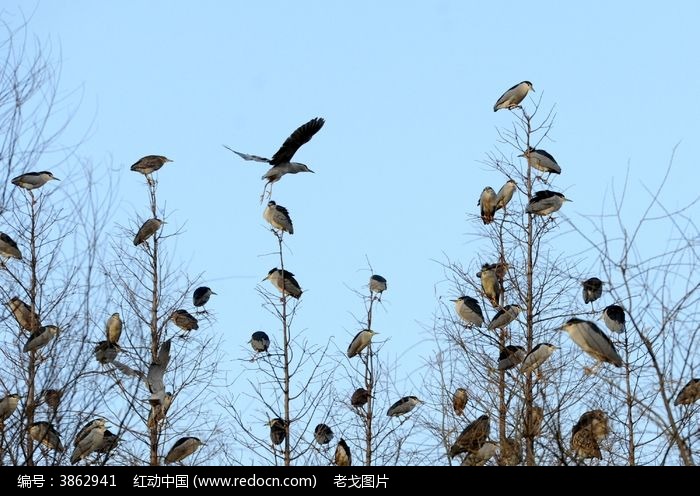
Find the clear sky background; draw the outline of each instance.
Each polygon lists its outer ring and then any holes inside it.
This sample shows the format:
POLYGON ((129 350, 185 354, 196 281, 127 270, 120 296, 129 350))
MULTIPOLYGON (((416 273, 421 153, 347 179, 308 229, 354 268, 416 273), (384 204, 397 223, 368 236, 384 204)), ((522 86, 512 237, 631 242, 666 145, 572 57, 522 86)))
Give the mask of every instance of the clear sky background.
MULTIPOLYGON (((88 134, 78 153, 112 176, 118 205, 112 224, 128 225, 147 215, 144 178, 128 169, 141 156, 160 153, 174 160, 158 173, 160 203, 167 208, 166 234, 182 228, 183 234, 167 247, 193 276, 203 273, 203 281, 218 293, 208 305, 218 322, 203 331, 226 335, 227 368, 234 376, 252 330, 279 328, 254 288, 276 263, 274 240, 261 216, 264 164, 243 161, 221 146, 270 157, 296 127, 318 115, 327 119, 324 128, 294 156, 317 173, 286 176, 274 186, 273 199, 290 210, 296 233, 287 239, 286 264, 306 291, 294 325, 320 344, 332 335, 340 357, 358 328, 352 313, 360 316, 364 306, 351 290, 364 290, 369 276, 367 260, 390 284, 376 323, 387 354, 401 361, 395 395, 421 394, 420 368, 432 349, 425 331, 441 298, 456 298, 437 260, 493 261, 474 234, 479 232, 476 202, 486 184, 498 189, 506 179, 481 163, 497 143, 497 127, 510 127, 514 117, 507 111, 492 112, 494 102, 507 88, 525 79, 532 82, 545 110, 555 106, 556 117, 547 148, 563 169, 554 187, 573 200, 560 213, 585 227, 583 216, 600 214, 613 183, 621 184, 629 168, 631 180, 627 201, 629 220, 648 197, 642 186, 658 183, 677 144, 673 177, 663 198, 670 209, 697 195, 697 141, 700 134, 700 65, 697 2, 591 2, 329 1, 39 1, 4 1, 3 15, 11 25, 23 15, 31 17, 28 30, 50 46, 61 67, 60 89, 69 96, 64 108, 79 108, 61 142, 73 144, 88 134)), ((79 169, 56 155, 56 161, 39 164, 64 180, 79 169)), ((580 253, 579 237, 552 240, 565 253, 580 253)))

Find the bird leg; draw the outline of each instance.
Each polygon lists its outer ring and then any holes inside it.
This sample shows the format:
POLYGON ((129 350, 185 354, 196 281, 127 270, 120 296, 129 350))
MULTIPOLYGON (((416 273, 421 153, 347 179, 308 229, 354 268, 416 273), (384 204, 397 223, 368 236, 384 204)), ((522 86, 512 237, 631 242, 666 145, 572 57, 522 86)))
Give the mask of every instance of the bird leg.
POLYGON ((267 197, 268 201, 271 197, 272 191, 272 182, 268 181, 265 186, 260 198, 260 203, 262 204, 265 198, 267 192, 267 197), (269 192, 268 189, 268 185, 269 187, 269 192))
POLYGON ((586 367, 583 368, 585 374, 588 375, 595 375, 602 364, 602 362, 598 361, 592 368, 586 367))

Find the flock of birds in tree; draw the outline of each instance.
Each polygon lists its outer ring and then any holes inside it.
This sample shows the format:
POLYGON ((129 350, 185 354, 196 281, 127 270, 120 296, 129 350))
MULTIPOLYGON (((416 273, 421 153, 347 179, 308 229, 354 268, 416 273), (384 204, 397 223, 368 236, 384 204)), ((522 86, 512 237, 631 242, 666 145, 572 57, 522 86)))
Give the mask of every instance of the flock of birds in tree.
MULTIPOLYGON (((111 364, 126 375, 141 378, 149 389, 151 410, 147 422, 149 428, 154 428, 164 421, 174 396, 166 390, 164 378, 170 359, 171 338, 160 345, 156 359, 144 373, 116 360, 121 349, 119 345, 123 325, 119 313, 113 313, 106 321, 105 338, 94 347, 95 358, 101 365, 111 364)), ((270 159, 228 149, 245 160, 267 163, 271 166, 261 178, 266 181, 261 200, 272 192, 272 185, 285 175, 312 171, 304 164, 292 161, 294 154, 324 126, 324 118, 315 118, 296 129, 270 159)), ((588 374, 606 362, 621 368, 623 362, 610 338, 592 321, 572 317, 560 327, 580 349, 595 359, 596 365, 588 374)), ((449 450, 450 458, 464 453, 463 465, 483 465, 498 452, 499 446, 490 440, 490 417, 483 414, 465 427, 449 450)), ((504 328, 517 319, 523 309, 519 304, 500 305, 500 289, 509 267, 505 261, 493 264, 484 264, 476 275, 481 283, 482 294, 497 311, 487 326, 488 331, 504 328)), ((584 413, 572 429, 570 447, 579 458, 601 458, 599 443, 609 434, 608 416, 600 409, 584 413)), ((56 325, 42 325, 37 311, 17 296, 5 303, 23 332, 29 334, 22 352, 37 353, 61 332, 56 325)), ((120 439, 107 428, 105 418, 95 418, 84 425, 75 437, 70 462, 74 464, 94 453, 108 453, 117 447, 120 439)), ((497 358, 498 370, 505 371, 519 367, 522 374, 535 373, 557 348, 551 343, 539 343, 528 352, 522 345, 506 345, 497 358)), ((505 210, 517 190, 517 183, 510 178, 497 193, 490 187, 485 187, 478 201, 482 223, 490 225, 499 209, 505 210)), ((568 199, 561 193, 549 190, 537 191, 524 210, 531 215, 546 216, 559 210, 568 199)), ((46 448, 60 452, 66 451, 58 433, 50 421, 36 421, 27 427, 28 435, 46 448)), ((468 326, 480 328, 486 323, 478 299, 465 295, 454 300, 456 313, 468 326)), ((262 217, 280 234, 294 234, 292 219, 286 208, 269 199, 262 217)), ((274 267, 265 277, 285 296, 299 299, 303 292, 293 273, 274 267)), ((530 167, 549 175, 561 173, 561 168, 551 154, 541 149, 528 148, 522 155, 530 167)), ((57 178, 49 171, 27 172, 12 179, 12 184, 27 191, 33 201, 34 190, 57 178)), ((533 86, 529 81, 523 81, 506 91, 494 105, 494 111, 517 108, 533 86)), ((198 437, 181 437, 170 449, 164 459, 167 464, 179 462, 196 451, 203 443, 198 437)), ((149 186, 154 184, 151 174, 172 161, 165 156, 149 155, 132 164, 131 170, 145 175, 149 186)), ((610 331, 619 333, 625 330, 625 310, 614 303, 601 312, 604 323, 610 331)), ((0 231, 0 253, 3 268, 9 259, 22 260, 22 254, 16 242, 6 233, 0 231)), ((674 405, 690 405, 700 399, 700 379, 694 377, 680 390, 674 405)), ((166 222, 156 217, 143 222, 132 242, 138 247, 155 235, 166 222)), ((365 328, 353 338, 347 350, 348 359, 359 355, 371 344, 375 331, 365 328)), ((198 320, 184 308, 171 313, 170 320, 186 333, 198 329, 198 320)), ((20 394, 12 393, 0 398, 0 429, 19 406, 20 394)), ((407 414, 422 402, 415 396, 405 396, 389 407, 386 414, 391 417, 407 414)), ((582 282, 584 304, 592 303, 602 296, 603 281, 594 277, 582 282)), ((535 405, 524 428, 524 435, 534 437, 540 434, 545 411, 535 405)), ((501 460, 515 464, 520 462, 520 449, 517 441, 509 437, 501 448, 501 460)), ((280 445, 286 437, 285 421, 278 417, 268 422, 272 444, 280 445)), ((269 336, 262 330, 252 333, 249 343, 255 353, 266 353, 270 345, 269 336)), ((339 466, 352 465, 351 451, 342 437, 335 449, 335 463, 339 466)), ((459 387, 453 394, 454 415, 463 416, 469 397, 466 389, 459 387)), ((314 428, 314 440, 321 445, 329 444, 335 436, 329 425, 322 423, 314 428)), ((381 295, 387 288, 386 278, 373 274, 368 282, 372 296, 381 302, 381 295)), ((194 308, 203 308, 215 292, 204 286, 194 290, 192 299, 194 308)), ((45 402, 56 412, 59 407, 63 391, 45 388, 41 394, 45 402)), ((359 387, 351 396, 350 404, 360 409, 369 401, 369 391, 359 387)))

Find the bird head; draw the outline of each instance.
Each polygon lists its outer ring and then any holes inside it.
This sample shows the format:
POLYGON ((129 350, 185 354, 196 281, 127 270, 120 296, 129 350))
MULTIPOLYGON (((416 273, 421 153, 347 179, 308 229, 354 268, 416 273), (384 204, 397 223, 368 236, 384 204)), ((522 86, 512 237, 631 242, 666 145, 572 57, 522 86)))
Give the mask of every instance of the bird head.
POLYGON ((56 180, 60 181, 60 179, 56 177, 49 171, 43 171, 39 173, 45 176, 47 181, 52 180, 56 180))
POLYGON ((261 280, 261 282, 263 282, 271 277, 273 273, 274 273, 278 270, 275 266, 275 268, 271 269, 268 273, 266 277, 261 280))
POLYGON ((529 88, 530 90, 534 92, 535 91, 533 85, 530 81, 523 81, 522 85, 523 84, 526 84, 529 88))

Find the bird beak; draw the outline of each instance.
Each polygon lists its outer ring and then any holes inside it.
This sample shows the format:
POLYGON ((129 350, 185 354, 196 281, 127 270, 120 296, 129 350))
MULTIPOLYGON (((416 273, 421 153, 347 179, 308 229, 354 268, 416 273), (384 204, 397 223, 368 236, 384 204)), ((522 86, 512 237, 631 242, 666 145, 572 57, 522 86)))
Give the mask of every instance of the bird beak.
POLYGON ((269 278, 269 275, 267 276, 260 281, 263 282, 269 278))
POLYGON ((53 177, 54 180, 56 180, 60 181, 60 179, 56 177, 53 177))
POLYGON ((212 291, 211 294, 213 295, 217 295, 217 293, 212 291))
POLYGON ((315 173, 313 170, 308 169, 308 172, 315 173))
POLYGON ((565 197, 565 201, 572 202, 573 202, 573 200, 566 198, 565 197))

